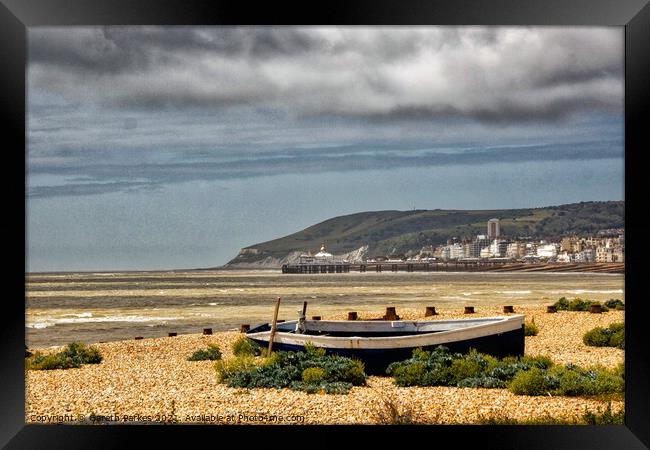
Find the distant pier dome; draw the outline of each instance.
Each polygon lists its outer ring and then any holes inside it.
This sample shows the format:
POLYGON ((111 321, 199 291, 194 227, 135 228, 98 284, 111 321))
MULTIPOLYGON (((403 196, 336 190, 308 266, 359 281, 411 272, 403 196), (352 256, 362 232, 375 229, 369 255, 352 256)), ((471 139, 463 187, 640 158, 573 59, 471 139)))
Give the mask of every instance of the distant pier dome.
POLYGON ((316 258, 332 258, 333 256, 332 254, 327 252, 324 244, 322 244, 319 252, 315 255, 313 256, 316 258))
POLYGON ((336 256, 330 253, 326 250, 325 244, 322 244, 319 252, 312 256, 310 252, 300 255, 299 260, 299 264, 304 265, 312 265, 335 264, 344 264, 348 262, 343 260, 340 256, 336 256))

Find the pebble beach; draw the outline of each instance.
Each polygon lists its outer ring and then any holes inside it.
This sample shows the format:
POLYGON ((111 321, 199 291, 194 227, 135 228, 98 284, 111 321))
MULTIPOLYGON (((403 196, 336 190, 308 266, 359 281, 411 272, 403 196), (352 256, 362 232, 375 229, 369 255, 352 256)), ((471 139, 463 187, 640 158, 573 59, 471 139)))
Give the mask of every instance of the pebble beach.
MULTIPOLYGON (((186 361, 189 354, 210 344, 218 344, 225 359, 232 357, 231 345, 241 335, 235 330, 208 335, 195 334, 94 344, 105 358, 100 364, 65 370, 26 370, 26 423, 115 424, 158 423, 162 422, 208 424, 375 424, 384 422, 390 405, 403 415, 408 415, 415 424, 473 424, 489 417, 523 420, 549 417, 571 419, 578 418, 588 409, 592 411, 603 410, 608 404, 606 400, 574 397, 538 397, 515 395, 505 389, 487 389, 444 387, 396 387, 390 377, 370 376, 366 386, 354 387, 348 395, 309 394, 285 389, 238 389, 219 384, 213 361, 186 361)), ((514 313, 525 314, 527 322, 534 322, 540 329, 538 336, 525 337, 526 355, 546 355, 557 363, 572 363, 585 367, 599 365, 614 367, 624 361, 624 350, 605 347, 590 347, 583 344, 582 337, 588 329, 624 321, 624 311, 611 311, 600 314, 561 311, 547 314, 545 306, 514 305, 514 313)), ((438 315, 425 318, 433 320, 468 317, 461 307, 437 309, 438 315)), ((501 306, 476 307, 476 317, 503 315, 501 306)), ((401 319, 424 319, 424 310, 398 309, 401 319)), ((384 310, 357 311, 360 320, 382 317, 384 310)), ((611 404, 614 411, 624 408, 623 400, 613 400, 611 404)), ((63 347, 30 348, 45 353, 57 351, 63 347)), ((340 314, 322 318, 344 320, 348 315, 340 314)))

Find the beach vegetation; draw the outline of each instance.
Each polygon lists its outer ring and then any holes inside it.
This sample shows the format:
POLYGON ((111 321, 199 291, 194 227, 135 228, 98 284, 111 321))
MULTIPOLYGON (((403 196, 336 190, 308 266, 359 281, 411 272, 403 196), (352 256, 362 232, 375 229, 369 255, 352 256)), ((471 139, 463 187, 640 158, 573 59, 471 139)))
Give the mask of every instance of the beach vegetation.
POLYGON ((62 351, 57 353, 43 354, 40 352, 36 352, 26 359, 26 368, 33 370, 52 370, 61 369, 78 368, 85 364, 97 364, 101 362, 103 358, 101 354, 97 348, 77 342, 69 343, 62 351))
POLYGON ((625 327, 624 323, 614 323, 606 327, 596 327, 584 334, 583 341, 586 345, 600 347, 614 347, 624 349, 625 347, 625 327))
POLYGON ((361 361, 336 355, 326 355, 324 350, 310 346, 306 346, 306 351, 298 352, 275 352, 267 358, 255 358, 249 355, 238 356, 229 360, 219 361, 216 367, 220 382, 224 383, 231 387, 244 388, 287 388, 312 393, 345 394, 354 386, 365 385, 367 376, 364 371, 364 366, 361 361))
POLYGON ((580 420, 576 417, 568 418, 560 418, 552 416, 548 413, 545 415, 538 417, 523 419, 518 419, 510 417, 505 414, 498 414, 486 416, 487 415, 479 415, 478 424, 485 425, 577 425, 581 424, 580 420))
POLYGON ((565 297, 561 297, 554 305, 557 310, 572 311, 589 311, 592 305, 601 305, 601 311, 606 312, 611 309, 624 310, 624 304, 621 300, 615 299, 611 299, 602 304, 599 302, 577 298, 569 300, 565 297))
POLYGON ((524 332, 525 336, 536 336, 539 332, 539 327, 535 324, 531 322, 526 322, 524 325, 524 332))
POLYGON ((599 408, 595 411, 589 410, 586 406, 584 413, 580 416, 574 416, 569 418, 555 417, 548 414, 539 417, 523 419, 517 419, 510 417, 503 413, 499 413, 487 416, 480 414, 478 423, 484 425, 619 425, 624 424, 625 410, 622 409, 617 412, 612 412, 612 404, 610 400, 605 408, 599 408))
POLYGON ((242 336, 233 343, 232 348, 233 352, 235 356, 242 356, 246 355, 253 356, 259 356, 261 353, 261 349, 259 345, 255 342, 244 336, 242 336))
POLYGON ((624 302, 623 302, 619 299, 608 299, 604 304, 607 308, 611 309, 620 310, 624 310, 625 308, 624 302))
POLYGON ((617 412, 612 412, 612 405, 610 400, 602 412, 600 408, 595 412, 586 409, 582 417, 585 423, 591 425, 624 425, 625 411, 623 408, 617 412))
POLYGON ((215 367, 220 382, 226 382, 241 372, 253 371, 258 365, 254 357, 249 355, 241 355, 236 357, 217 361, 215 367))
POLYGON ((209 360, 213 361, 222 359, 222 354, 220 349, 218 345, 214 344, 209 344, 207 349, 200 349, 196 351, 186 359, 189 361, 200 361, 209 360))
POLYGON ((593 396, 623 392, 624 387, 623 368, 609 369, 602 367, 586 369, 570 364, 565 366, 554 364, 548 357, 542 356, 533 357, 529 356, 497 358, 479 353, 473 350, 466 354, 452 353, 443 345, 432 351, 414 350, 412 357, 407 360, 390 364, 386 371, 398 386, 450 386, 480 388, 508 388, 514 393, 520 395, 542 395, 593 396))
POLYGON ((399 404, 392 398, 382 398, 380 405, 373 412, 376 423, 382 425, 407 425, 416 423, 415 416, 411 408, 407 406, 403 406, 399 404))
POLYGON ((309 384, 321 383, 321 382, 326 380, 326 373, 324 369, 320 367, 310 367, 303 370, 302 375, 302 381, 309 384))
POLYGON ((618 370, 598 366, 587 369, 571 364, 565 365, 556 365, 547 370, 533 369, 517 373, 508 386, 509 390, 515 394, 536 396, 545 395, 576 396, 594 396, 613 393, 622 393, 624 389, 624 380, 618 370))

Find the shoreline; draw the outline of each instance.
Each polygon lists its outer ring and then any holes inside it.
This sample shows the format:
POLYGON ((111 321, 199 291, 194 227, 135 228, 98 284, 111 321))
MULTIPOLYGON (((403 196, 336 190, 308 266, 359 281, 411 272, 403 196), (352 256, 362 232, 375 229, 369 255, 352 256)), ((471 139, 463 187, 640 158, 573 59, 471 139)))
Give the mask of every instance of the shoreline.
MULTIPOLYGON (((579 416, 587 408, 594 411, 607 405, 605 400, 569 397, 538 397, 516 396, 505 389, 483 389, 444 387, 396 387, 389 377, 370 377, 367 386, 354 387, 348 396, 311 394, 283 389, 234 389, 218 383, 212 361, 189 362, 185 359, 190 353, 211 343, 219 345, 225 358, 232 357, 231 345, 241 334, 235 330, 209 335, 192 334, 136 340, 127 340, 93 344, 104 354, 104 361, 97 365, 85 365, 78 369, 43 371, 26 371, 26 423, 42 423, 45 416, 68 415, 84 419, 74 423, 89 423, 90 415, 121 415, 153 418, 144 422, 160 423, 155 418, 174 410, 182 423, 276 423, 263 419, 271 416, 302 417, 305 424, 335 424, 376 423, 376 413, 380 410, 385 399, 393 399, 402 409, 412 411, 417 422, 450 424, 477 423, 481 416, 505 416, 522 420, 549 415, 565 418, 579 416), (226 417, 230 415, 256 417, 260 420, 239 419, 234 422, 204 419, 208 417, 226 417)), ((606 313, 571 312, 545 313, 545 306, 515 306, 515 313, 525 313, 527 323, 532 319, 541 330, 538 336, 526 337, 526 355, 548 355, 557 363, 573 363, 583 366, 602 365, 614 367, 624 360, 624 350, 604 347, 586 347, 581 340, 582 334, 589 329, 624 320, 624 311, 610 311, 606 313)), ((466 317, 456 310, 441 308, 433 320, 466 317)), ((396 311, 404 319, 422 319, 425 312, 405 309, 396 311)), ((504 315, 498 307, 484 307, 474 316, 504 315)), ((611 407, 616 411, 624 407, 623 400, 614 400, 611 407)), ((373 318, 377 312, 359 311, 360 318, 373 318)), ((54 351, 62 346, 53 346, 31 350, 54 351)), ((323 318, 343 320, 345 315, 339 314, 323 318)))
MULTIPOLYGON (((499 267, 489 270, 450 270, 430 271, 424 273, 470 273, 485 274, 502 272, 507 273, 535 273, 539 272, 553 274, 575 273, 602 274, 625 274, 625 263, 566 263, 572 266, 566 270, 546 270, 551 268, 562 269, 562 263, 539 264, 533 263, 511 263, 521 267, 499 267), (614 271, 604 271, 582 270, 583 269, 596 268, 606 269, 611 267, 614 271), (585 267, 579 267, 584 264, 585 267)), ((282 274, 282 266, 267 267, 245 266, 241 267, 224 265, 216 267, 200 268, 162 269, 140 270, 115 270, 61 271, 25 272, 26 277, 37 276, 58 276, 79 274, 84 275, 90 275, 95 274, 100 275, 129 274, 153 274, 158 273, 165 274, 207 272, 251 272, 256 273, 269 272, 282 274)), ((363 272, 351 271, 347 273, 374 273, 373 271, 363 272)), ((379 273, 394 273, 389 270, 385 270, 379 273)), ((390 262, 380 264, 390 265, 390 262)), ((290 275, 300 275, 298 274, 286 274, 290 275)), ((346 273, 338 273, 341 275, 346 273)))

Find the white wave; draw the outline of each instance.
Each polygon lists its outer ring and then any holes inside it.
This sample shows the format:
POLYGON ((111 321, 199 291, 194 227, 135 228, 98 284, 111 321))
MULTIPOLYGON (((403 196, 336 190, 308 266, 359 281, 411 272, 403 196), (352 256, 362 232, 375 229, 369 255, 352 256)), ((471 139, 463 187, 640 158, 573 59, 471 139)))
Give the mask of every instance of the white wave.
POLYGON ((140 316, 132 315, 134 316, 124 316, 82 317, 66 317, 41 319, 41 321, 26 324, 26 328, 42 329, 61 324, 62 325, 68 324, 91 323, 116 322, 128 322, 132 323, 155 322, 159 322, 172 321, 178 319, 174 317, 140 316))
POLYGON ((218 303, 208 303, 209 306, 214 306, 218 305, 218 303))
POLYGON ((594 290, 578 289, 576 290, 569 290, 564 292, 566 292, 578 294, 583 294, 587 293, 594 294, 601 294, 599 293, 606 294, 621 293, 625 292, 621 289, 611 290, 594 290))
POLYGON ((84 318, 93 317, 93 314, 89 312, 86 312, 82 313, 77 313, 63 314, 63 316, 76 317, 80 318, 84 318))
POLYGON ((533 292, 529 290, 523 290, 521 291, 498 291, 498 293, 505 294, 530 294, 533 292))

